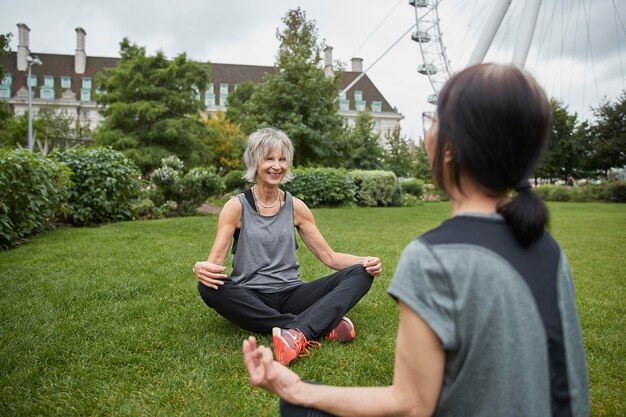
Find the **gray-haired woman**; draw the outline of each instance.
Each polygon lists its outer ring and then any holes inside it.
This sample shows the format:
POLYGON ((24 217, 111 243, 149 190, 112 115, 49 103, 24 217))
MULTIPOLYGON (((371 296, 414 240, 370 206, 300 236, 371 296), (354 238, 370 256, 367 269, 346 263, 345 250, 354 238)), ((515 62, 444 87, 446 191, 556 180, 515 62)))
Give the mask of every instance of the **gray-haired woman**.
POLYGON ((195 263, 193 270, 199 282, 198 286, 200 294, 205 303, 219 314, 244 329, 260 333, 272 333, 275 358, 286 366, 299 356, 305 356, 311 340, 323 337, 342 342, 352 341, 356 335, 353 323, 344 315, 365 295, 371 286, 373 277, 382 274, 382 264, 380 258, 356 256, 333 251, 316 226, 313 215, 305 203, 279 188, 280 184, 288 181, 293 177, 290 171, 294 150, 291 141, 285 133, 277 129, 263 128, 250 135, 244 157, 247 170, 245 177, 255 185, 233 198, 224 205, 219 217, 215 239, 207 261, 195 263), (303 282, 300 277, 296 253, 297 246, 294 227, 313 254, 327 266, 337 271, 329 276, 310 282, 303 282), (224 263, 231 241, 233 245, 232 272, 228 277, 224 263))

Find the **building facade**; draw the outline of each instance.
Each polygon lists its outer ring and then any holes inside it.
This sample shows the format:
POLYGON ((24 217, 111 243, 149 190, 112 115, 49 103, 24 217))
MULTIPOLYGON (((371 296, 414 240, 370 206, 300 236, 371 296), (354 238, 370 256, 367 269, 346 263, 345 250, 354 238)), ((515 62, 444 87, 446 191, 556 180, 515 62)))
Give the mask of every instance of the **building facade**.
MULTIPOLYGON (((94 129, 103 119, 95 99, 97 91, 95 82, 96 76, 106 68, 115 66, 121 58, 87 56, 86 51, 86 31, 81 28, 76 28, 76 50, 74 55, 67 55, 30 52, 29 44, 30 28, 21 22, 18 26, 18 51, 0 57, 0 65, 4 66, 6 73, 0 84, 0 100, 6 100, 16 117, 28 112, 28 82, 31 86, 33 113, 35 117, 42 108, 50 108, 59 113, 63 112, 75 118, 84 126, 94 129), (44 64, 31 66, 31 79, 27 81, 28 75, 27 56, 37 56, 44 64)), ((343 72, 340 80, 339 113, 345 120, 348 125, 353 125, 358 112, 370 111, 374 120, 374 130, 383 136, 388 131, 398 127, 403 116, 394 108, 387 101, 367 75, 362 74, 362 59, 353 57, 351 71, 343 72), (347 86, 351 86, 347 91, 342 92, 347 86), (353 83, 359 77, 358 81, 353 83)), ((263 66, 211 63, 211 79, 207 83, 206 90, 197 93, 199 99, 203 100, 209 114, 214 114, 219 111, 225 112, 228 106, 227 97, 243 81, 261 82, 264 75, 274 71, 275 67, 263 66)), ((324 70, 327 76, 333 76, 332 57, 332 47, 327 47, 325 51, 324 70)))

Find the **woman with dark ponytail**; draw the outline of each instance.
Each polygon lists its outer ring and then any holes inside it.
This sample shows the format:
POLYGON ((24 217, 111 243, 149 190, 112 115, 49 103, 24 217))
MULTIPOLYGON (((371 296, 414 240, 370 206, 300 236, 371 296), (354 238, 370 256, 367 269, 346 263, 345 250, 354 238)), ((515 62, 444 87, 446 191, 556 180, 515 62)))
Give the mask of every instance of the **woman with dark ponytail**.
POLYGON ((572 281, 567 261, 559 246, 546 230, 548 215, 545 205, 533 191, 528 181, 546 146, 551 122, 551 109, 545 94, 532 77, 514 66, 485 64, 471 67, 453 76, 440 92, 436 114, 424 114, 425 125, 430 124, 425 136, 425 145, 433 171, 433 181, 450 195, 453 216, 405 247, 388 292, 398 301, 400 313, 393 384, 383 388, 342 388, 302 382, 296 373, 273 362, 271 350, 257 345, 253 336, 244 342, 244 359, 251 383, 282 396, 281 415, 288 416, 354 415, 359 416, 397 415, 474 416, 587 416, 589 412, 589 394, 585 358, 572 281))

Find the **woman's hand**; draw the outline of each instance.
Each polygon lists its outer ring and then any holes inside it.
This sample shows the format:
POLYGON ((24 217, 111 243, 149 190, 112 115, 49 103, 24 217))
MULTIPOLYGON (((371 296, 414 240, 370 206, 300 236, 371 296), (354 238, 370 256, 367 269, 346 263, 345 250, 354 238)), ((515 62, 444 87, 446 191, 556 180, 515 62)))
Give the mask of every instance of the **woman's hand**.
POLYGON ((227 278, 227 276, 224 272, 226 268, 223 266, 207 261, 196 262, 193 268, 193 271, 199 282, 208 287, 217 290, 219 286, 224 284, 223 280, 227 278))
POLYGON ((300 381, 300 377, 294 372, 288 368, 273 360, 273 354, 271 350, 264 346, 257 346, 255 337, 251 336, 243 342, 243 352, 244 362, 248 375, 249 381, 252 386, 258 387, 273 393, 290 402, 294 402, 294 391, 300 381))
POLYGON ((366 257, 362 264, 365 268, 367 273, 372 276, 377 277, 381 275, 382 271, 382 262, 380 258, 374 257, 366 257))

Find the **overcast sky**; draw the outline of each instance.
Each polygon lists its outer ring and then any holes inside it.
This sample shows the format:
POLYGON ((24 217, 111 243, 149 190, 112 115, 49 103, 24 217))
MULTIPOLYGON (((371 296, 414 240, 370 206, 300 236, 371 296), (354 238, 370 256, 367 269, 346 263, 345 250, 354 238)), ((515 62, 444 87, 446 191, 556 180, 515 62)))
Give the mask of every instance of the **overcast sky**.
MULTIPOLYGON (((17 23, 25 23, 30 29, 30 48, 33 53, 75 54, 76 42, 75 27, 82 27, 86 32, 86 51, 88 56, 119 56, 119 42, 124 37, 146 48, 149 54, 161 49, 169 58, 185 51, 190 58, 201 61, 257 65, 273 65, 278 45, 275 34, 287 10, 301 6, 309 18, 316 21, 319 37, 334 48, 333 59, 343 61, 350 69, 350 59, 355 56, 363 58, 365 70, 415 23, 415 13, 406 0, 274 0, 268 1, 232 0, 62 0, 0 0, 0 33, 13 32, 11 49, 15 51, 17 46, 17 23)), ((544 87, 549 95, 560 99, 583 118, 592 118, 589 108, 605 98, 614 99, 626 88, 626 0, 544 0, 526 66, 544 87)), ((403 133, 416 140, 422 135, 420 116, 423 111, 432 110, 425 98, 432 93, 426 77, 417 73, 416 68, 422 61, 418 46, 407 34, 367 73, 391 105, 404 115, 402 123, 403 133)), ((490 12, 494 0, 443 0, 439 9, 444 42, 453 70, 462 69, 490 12)), ((506 62, 510 60, 515 31, 522 13, 523 0, 514 0, 486 61, 506 62)))

